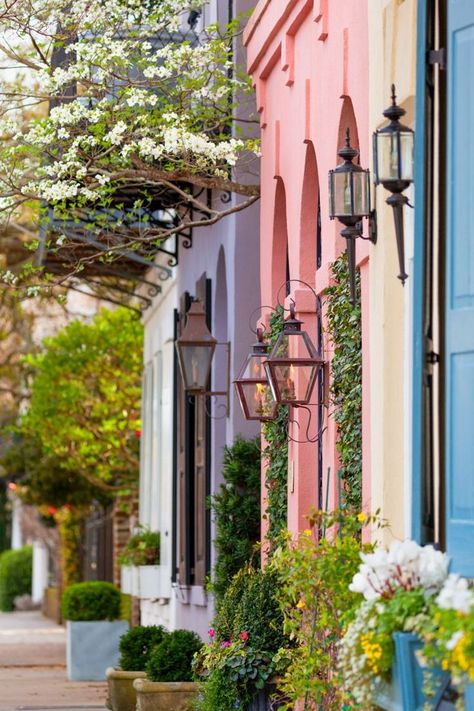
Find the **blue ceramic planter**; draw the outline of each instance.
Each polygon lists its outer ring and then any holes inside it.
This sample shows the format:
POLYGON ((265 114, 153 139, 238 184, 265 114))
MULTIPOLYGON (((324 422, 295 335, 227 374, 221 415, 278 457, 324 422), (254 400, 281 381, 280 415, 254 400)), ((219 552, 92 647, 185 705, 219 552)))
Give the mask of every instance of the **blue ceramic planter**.
MULTIPOLYGON (((416 651, 421 648, 422 644, 417 636, 409 633, 397 633, 393 635, 395 647, 395 658, 392 670, 392 679, 390 684, 384 684, 377 688, 375 700, 379 707, 387 711, 423 711, 426 700, 423 693, 424 679, 423 671, 416 656, 416 651)), ((444 683, 449 679, 449 673, 443 672, 439 669, 429 670, 433 684, 438 688, 438 692, 433 699, 433 708, 436 708, 439 699, 443 692, 444 683)))
POLYGON ((474 711, 474 683, 466 685, 464 692, 464 696, 465 710, 468 711, 474 711))

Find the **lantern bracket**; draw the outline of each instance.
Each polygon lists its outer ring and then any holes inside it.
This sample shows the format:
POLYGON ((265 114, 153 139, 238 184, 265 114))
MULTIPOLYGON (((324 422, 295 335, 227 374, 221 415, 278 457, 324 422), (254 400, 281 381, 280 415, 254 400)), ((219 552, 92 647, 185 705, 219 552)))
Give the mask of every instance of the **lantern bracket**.
POLYGON ((230 388, 230 375, 231 347, 230 341, 223 342, 217 342, 215 347, 222 346, 226 348, 226 390, 205 391, 194 393, 197 396, 202 396, 206 398, 214 398, 221 397, 225 398, 225 405, 218 405, 218 408, 225 408, 225 413, 222 415, 212 415, 210 409, 206 407, 206 412, 214 419, 221 419, 228 418, 230 414, 230 400, 229 396, 230 388))

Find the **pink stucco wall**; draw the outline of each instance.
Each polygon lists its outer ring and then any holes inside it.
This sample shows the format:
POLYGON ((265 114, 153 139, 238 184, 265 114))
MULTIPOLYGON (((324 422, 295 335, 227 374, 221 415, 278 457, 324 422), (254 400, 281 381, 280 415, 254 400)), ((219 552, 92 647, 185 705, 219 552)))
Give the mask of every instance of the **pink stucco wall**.
MULTIPOLYGON (((368 71, 367 0, 260 0, 247 26, 244 39, 247 49, 248 69, 254 80, 261 123, 262 148, 261 181, 262 185, 260 234, 262 304, 275 304, 278 290, 285 280, 286 250, 288 244, 291 279, 304 279, 322 296, 329 282, 330 265, 346 246, 339 234, 341 225, 328 219, 327 173, 338 163, 337 154, 346 127, 350 127, 353 146, 360 148, 360 163, 368 168, 368 71), (318 190, 320 194, 322 233, 321 267, 316 268, 316 225, 318 190)), ((295 444, 290 444, 289 483, 289 529, 295 531, 307 527, 305 516, 311 506, 317 505, 317 445, 313 443, 295 444)), ((369 504, 364 493, 369 491, 370 462, 369 457, 368 269, 369 243, 357 240, 357 256, 362 282, 363 344, 363 445, 364 503, 369 504)), ((326 498, 327 472, 330 467, 329 502, 332 507, 337 501, 337 462, 334 420, 328 417, 323 438, 323 502, 326 498)), ((315 298, 301 284, 293 284, 292 296, 296 301, 297 315, 303 319, 311 336, 316 339, 315 298)), ((306 426, 292 426, 294 438, 300 438, 306 426)), ((296 419, 306 417, 306 413, 296 411, 296 419)))

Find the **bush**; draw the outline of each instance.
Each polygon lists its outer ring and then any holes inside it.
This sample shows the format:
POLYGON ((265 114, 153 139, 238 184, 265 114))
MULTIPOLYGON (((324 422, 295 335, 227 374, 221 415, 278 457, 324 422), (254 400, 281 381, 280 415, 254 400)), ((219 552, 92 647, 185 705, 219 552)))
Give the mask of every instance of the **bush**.
POLYGON ((0 610, 8 612, 14 610, 14 601, 16 597, 27 594, 31 595, 32 581, 32 549, 29 545, 16 550, 10 550, 3 552, 0 556, 0 610))
POLYGON ((157 565, 160 561, 160 533, 152 531, 142 526, 139 531, 132 535, 119 557, 119 563, 122 565, 140 566, 149 565, 157 565))
MULTIPOLYGON (((260 536, 260 491, 261 461, 260 442, 258 438, 246 440, 238 436, 232 446, 224 448, 223 473, 224 483, 217 494, 212 499, 211 504, 216 524, 216 537, 215 541, 216 557, 212 587, 218 606, 233 577, 241 568, 252 560, 257 542, 260 536)), ((260 561, 256 560, 254 564, 258 565, 260 561)))
POLYGON ((162 642, 167 632, 162 626, 136 626, 123 635, 120 639, 120 653, 119 666, 124 671, 144 671, 151 652, 153 648, 162 642))
POLYGON ((288 641, 283 632, 283 616, 275 599, 276 575, 267 568, 263 571, 247 566, 236 575, 224 596, 214 622, 214 628, 209 630, 210 643, 203 646, 194 663, 195 673, 203 679, 202 691, 196 708, 200 711, 232 711, 236 708, 245 708, 271 678, 280 672, 280 666, 274 661, 278 650, 288 646, 288 641))
POLYGON ((198 635, 188 630, 176 630, 165 636, 160 644, 153 649, 146 667, 147 676, 151 681, 170 682, 179 682, 192 681, 193 677, 192 664, 194 655, 202 648, 202 642, 198 635))
POLYGON ((94 581, 74 584, 68 587, 63 594, 61 606, 62 614, 65 619, 73 621, 115 620, 120 618, 121 612, 121 596, 119 590, 111 583, 100 581, 94 581))
POLYGON ((275 597, 278 581, 276 574, 268 568, 262 571, 248 566, 240 571, 234 578, 223 599, 214 623, 216 636, 219 642, 237 639, 242 632, 246 632, 248 636, 248 643, 255 649, 267 652, 276 652, 281 646, 285 646, 287 641, 283 633, 283 615, 275 597))

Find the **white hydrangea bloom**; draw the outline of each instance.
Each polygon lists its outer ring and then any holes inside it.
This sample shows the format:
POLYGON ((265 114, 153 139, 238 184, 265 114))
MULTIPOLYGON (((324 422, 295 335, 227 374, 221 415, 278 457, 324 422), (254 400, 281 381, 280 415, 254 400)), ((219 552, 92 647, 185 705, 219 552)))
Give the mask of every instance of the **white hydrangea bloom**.
POLYGON ((463 578, 456 574, 450 574, 447 578, 439 594, 436 599, 436 603, 443 609, 450 609, 465 613, 468 613, 474 605, 474 592, 469 587, 467 579, 463 578))

